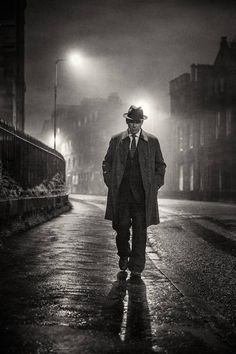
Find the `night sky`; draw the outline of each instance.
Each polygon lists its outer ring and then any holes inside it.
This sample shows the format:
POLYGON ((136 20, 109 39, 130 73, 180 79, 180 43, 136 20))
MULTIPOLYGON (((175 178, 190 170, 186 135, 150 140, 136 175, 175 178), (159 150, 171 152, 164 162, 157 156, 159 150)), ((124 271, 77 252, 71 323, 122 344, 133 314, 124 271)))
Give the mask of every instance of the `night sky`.
POLYGON ((206 0, 202 1, 138 0, 28 0, 26 9, 25 40, 26 120, 26 130, 33 135, 37 135, 41 128, 44 120, 50 118, 53 107, 53 93, 55 60, 59 58, 66 58, 71 51, 78 51, 82 58, 80 63, 75 66, 68 62, 60 63, 58 69, 58 103, 69 104, 78 104, 83 97, 106 97, 112 92, 117 92, 127 106, 145 101, 153 108, 152 114, 157 114, 162 117, 169 117, 169 81, 185 72, 189 72, 191 64, 212 64, 218 51, 221 36, 227 36, 229 40, 236 38, 236 1, 214 1, 206 0))

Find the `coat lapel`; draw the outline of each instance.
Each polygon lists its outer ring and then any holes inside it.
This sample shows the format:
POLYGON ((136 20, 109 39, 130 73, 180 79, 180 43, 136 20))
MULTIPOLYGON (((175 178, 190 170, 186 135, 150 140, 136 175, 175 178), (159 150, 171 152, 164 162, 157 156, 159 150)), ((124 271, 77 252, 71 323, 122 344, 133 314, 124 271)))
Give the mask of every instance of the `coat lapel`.
POLYGON ((150 153, 149 148, 148 137, 146 133, 142 130, 139 141, 138 146, 139 159, 140 167, 144 185, 144 187, 147 187, 147 183, 151 183, 150 164, 150 159, 149 157, 150 153))
POLYGON ((149 149, 148 138, 145 132, 142 130, 139 141, 138 146, 138 150, 140 158, 146 162, 149 160, 149 149))
POLYGON ((120 160, 123 165, 125 165, 126 162, 129 149, 129 144, 130 140, 127 131, 126 131, 122 133, 121 139, 119 145, 120 156, 120 160))

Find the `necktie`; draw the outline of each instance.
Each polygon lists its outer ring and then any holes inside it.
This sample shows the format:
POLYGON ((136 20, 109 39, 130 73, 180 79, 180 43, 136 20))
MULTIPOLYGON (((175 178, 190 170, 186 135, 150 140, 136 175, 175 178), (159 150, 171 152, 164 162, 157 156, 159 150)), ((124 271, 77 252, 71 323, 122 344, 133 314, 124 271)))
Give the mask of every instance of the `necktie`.
POLYGON ((136 141, 135 136, 137 135, 133 134, 132 135, 132 139, 130 151, 131 158, 133 158, 135 153, 136 147, 136 141))

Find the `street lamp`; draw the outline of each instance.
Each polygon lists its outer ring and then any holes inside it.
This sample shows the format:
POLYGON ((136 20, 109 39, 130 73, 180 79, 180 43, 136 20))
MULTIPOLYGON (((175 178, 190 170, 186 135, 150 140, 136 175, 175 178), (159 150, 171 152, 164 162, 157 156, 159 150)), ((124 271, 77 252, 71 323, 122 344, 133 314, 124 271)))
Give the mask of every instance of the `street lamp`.
POLYGON ((55 74, 54 91, 54 125, 53 129, 54 131, 54 148, 56 151, 56 142, 57 118, 57 94, 58 76, 58 68, 57 68, 59 63, 68 60, 66 59, 57 59, 55 62, 55 74))
POLYGON ((60 62, 69 61, 73 64, 77 64, 81 61, 81 57, 79 53, 74 52, 70 54, 68 58, 66 58, 56 59, 55 64, 55 74, 54 93, 54 122, 53 120, 54 125, 53 129, 54 133, 54 149, 56 149, 56 144, 57 126, 57 95, 58 77, 58 65, 60 62))

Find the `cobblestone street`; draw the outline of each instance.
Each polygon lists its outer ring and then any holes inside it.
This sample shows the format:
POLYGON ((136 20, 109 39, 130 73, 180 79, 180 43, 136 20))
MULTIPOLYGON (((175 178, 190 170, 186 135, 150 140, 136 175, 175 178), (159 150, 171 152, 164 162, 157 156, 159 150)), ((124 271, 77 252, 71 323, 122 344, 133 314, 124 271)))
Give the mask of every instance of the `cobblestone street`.
POLYGON ((116 253, 114 233, 109 222, 104 220, 104 202, 91 197, 72 201, 73 210, 27 232, 4 239, 0 251, 1 323, 1 348, 3 353, 31 354, 36 353, 141 353, 197 353, 233 353, 233 339, 229 334, 232 330, 227 322, 197 298, 184 295, 160 268, 160 258, 149 244, 147 248, 147 259, 146 268, 141 283, 133 283, 119 277, 118 260, 116 253))

